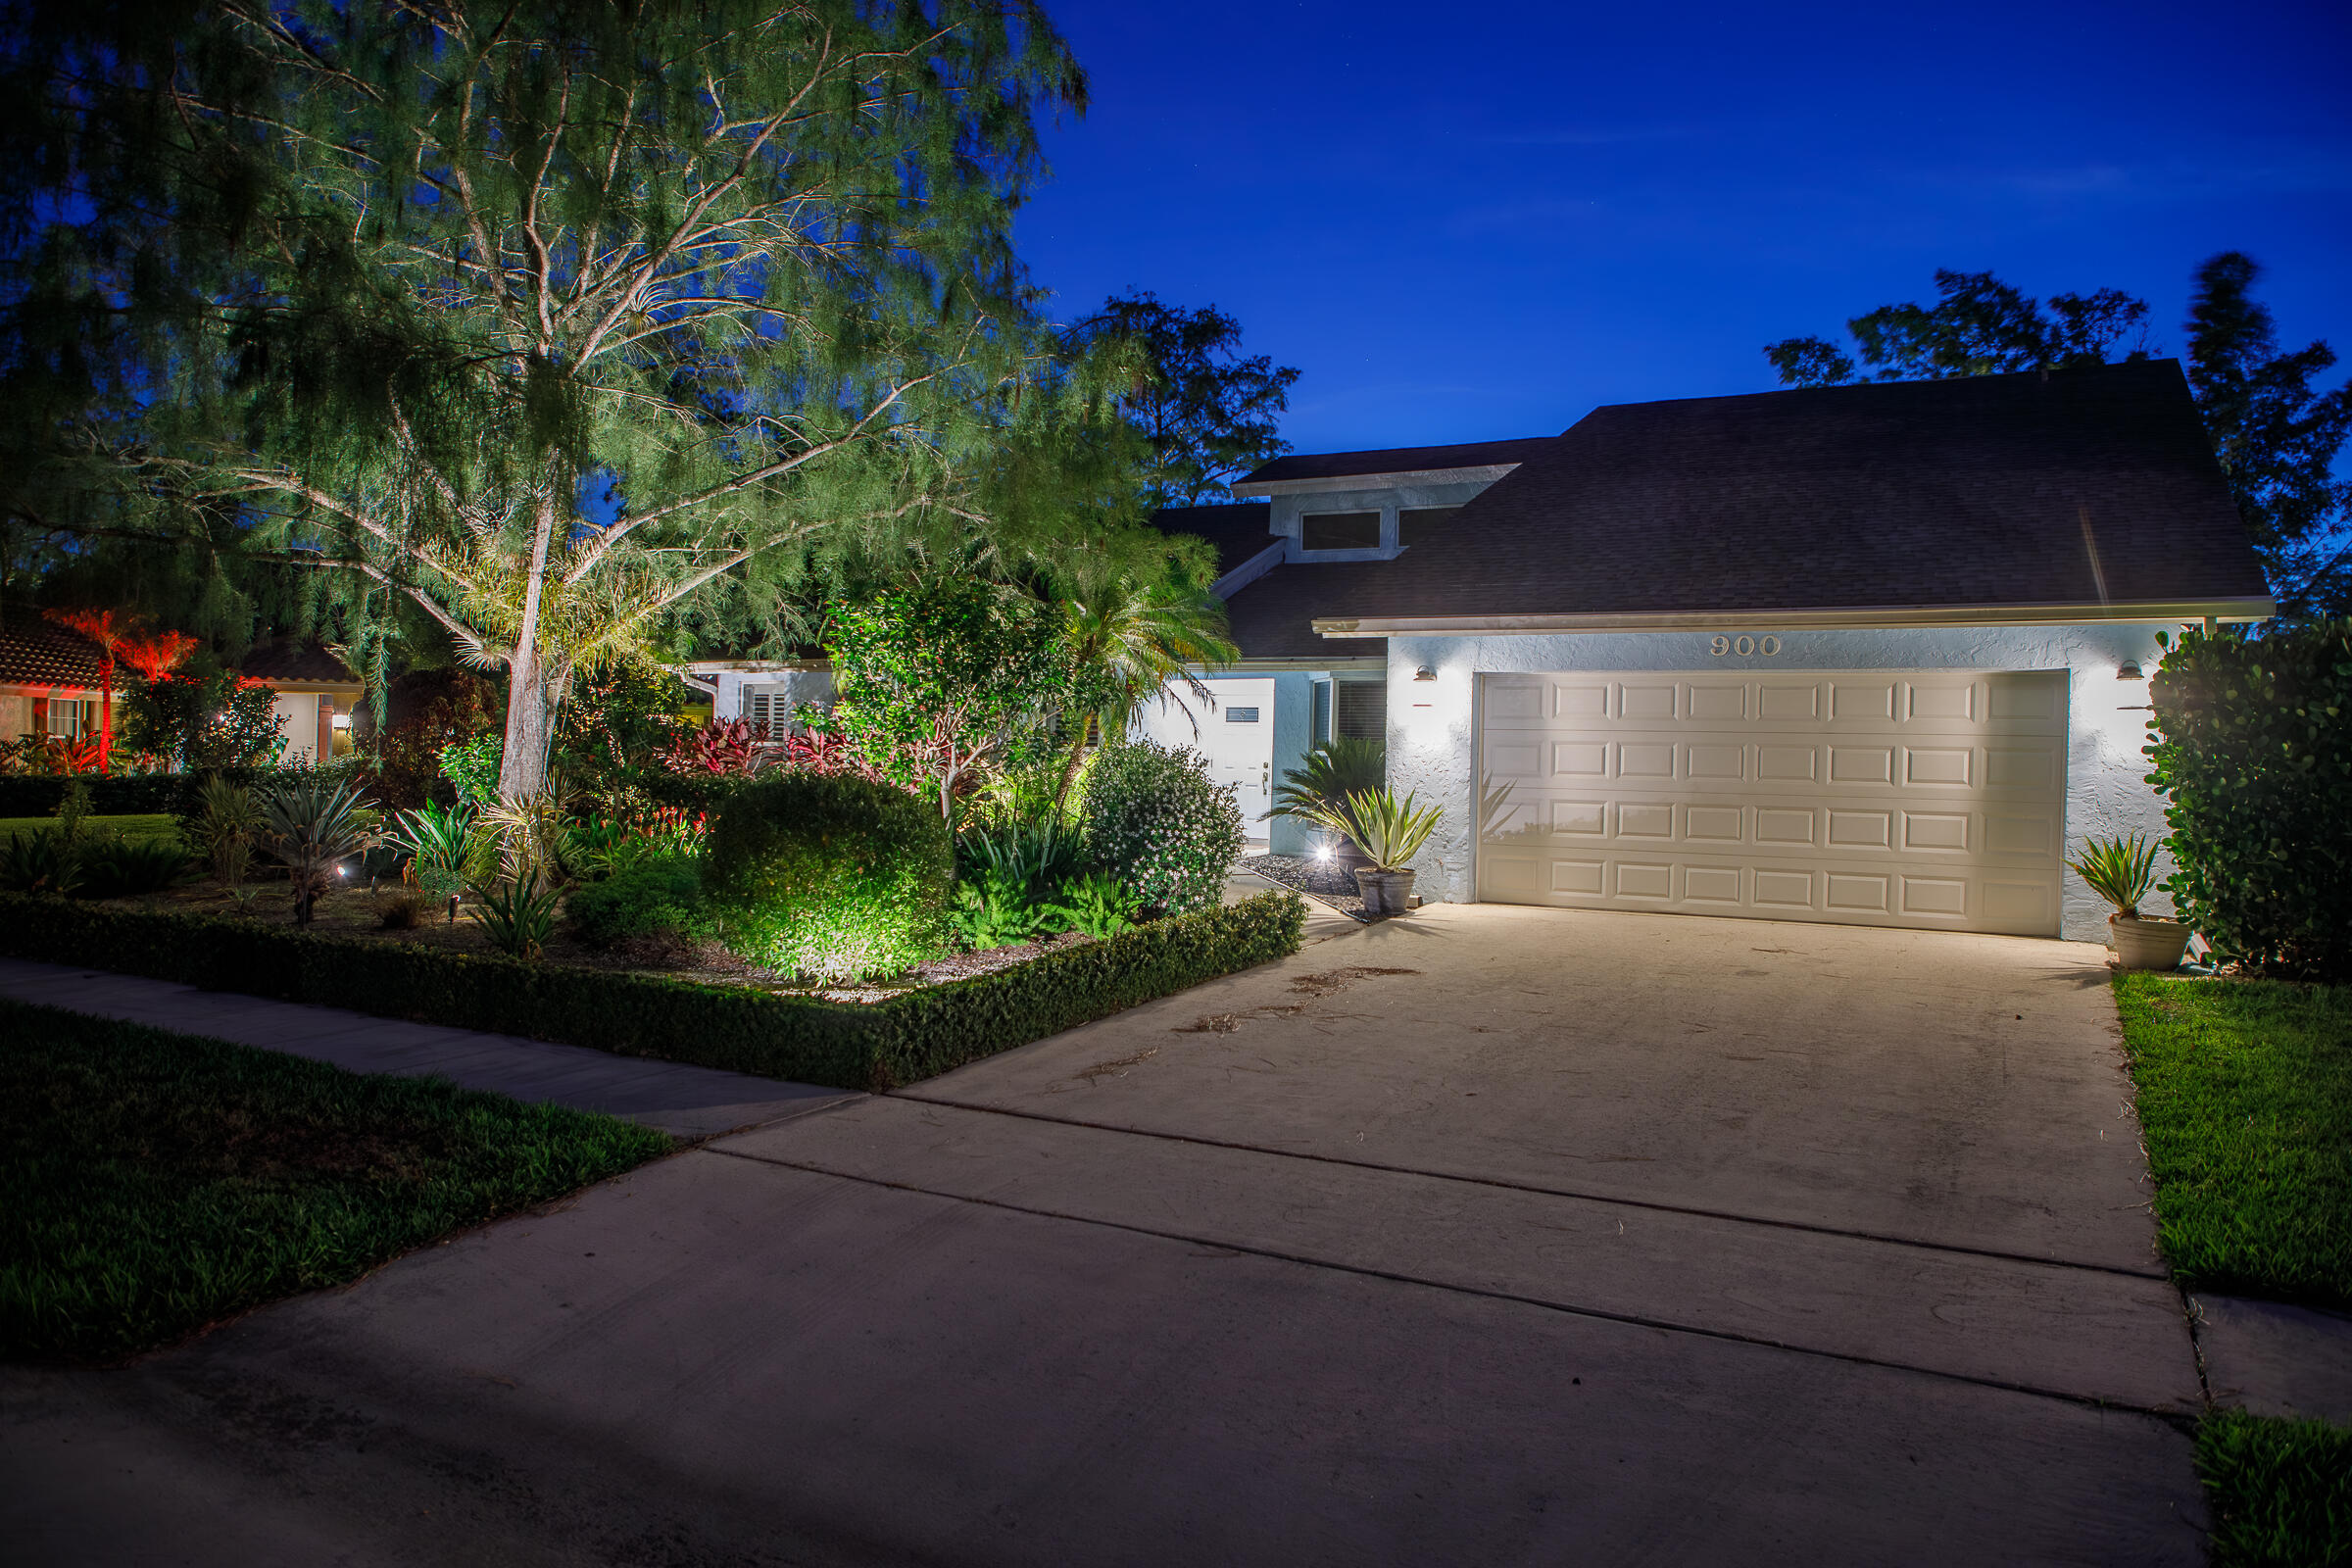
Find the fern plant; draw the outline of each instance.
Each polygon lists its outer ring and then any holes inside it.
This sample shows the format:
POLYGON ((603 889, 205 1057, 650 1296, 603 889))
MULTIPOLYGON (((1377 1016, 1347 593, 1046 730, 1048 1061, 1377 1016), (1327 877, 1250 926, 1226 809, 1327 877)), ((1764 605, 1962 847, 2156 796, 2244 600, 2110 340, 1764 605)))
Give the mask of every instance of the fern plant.
POLYGON ((946 915, 950 930, 960 944, 975 951, 1024 944, 1036 940, 1048 922, 1044 910, 1030 899, 1028 886, 1005 872, 993 868, 956 885, 946 915))
POLYGON ((81 883, 80 851, 55 828, 44 828, 28 833, 12 833, 0 850, 0 890, 19 893, 69 894, 77 891, 81 883))
POLYGON ((2086 839, 2082 856, 2067 861, 2091 890, 2115 906, 2122 918, 2140 919, 2137 904, 2155 887, 2155 861, 2161 844, 2147 844, 2142 835, 2134 833, 2129 838, 2086 839))
POLYGON ((1116 879, 1100 871, 1065 879, 1054 900, 1039 906, 1039 912, 1062 929, 1077 932, 1099 940, 1114 936, 1135 927, 1142 901, 1116 879))

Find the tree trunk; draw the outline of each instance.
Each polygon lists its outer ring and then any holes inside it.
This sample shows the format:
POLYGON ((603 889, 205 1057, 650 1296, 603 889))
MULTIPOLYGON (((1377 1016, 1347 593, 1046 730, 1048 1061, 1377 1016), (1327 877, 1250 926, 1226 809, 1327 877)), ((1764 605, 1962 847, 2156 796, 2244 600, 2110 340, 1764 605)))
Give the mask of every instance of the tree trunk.
POLYGON ((536 797, 545 786, 556 706, 562 694, 559 682, 567 671, 549 667, 539 637, 544 586, 557 516, 553 496, 541 498, 536 510, 531 563, 510 668, 509 701, 499 778, 499 795, 512 804, 536 797))
POLYGON ((552 678, 537 649, 524 649, 511 662, 508 704, 498 786, 500 797, 514 803, 534 798, 545 787, 556 715, 562 695, 560 677, 552 678))
POLYGON ((101 727, 99 758, 99 772, 103 775, 110 771, 112 732, 112 701, 115 672, 115 663, 110 650, 102 662, 101 727))

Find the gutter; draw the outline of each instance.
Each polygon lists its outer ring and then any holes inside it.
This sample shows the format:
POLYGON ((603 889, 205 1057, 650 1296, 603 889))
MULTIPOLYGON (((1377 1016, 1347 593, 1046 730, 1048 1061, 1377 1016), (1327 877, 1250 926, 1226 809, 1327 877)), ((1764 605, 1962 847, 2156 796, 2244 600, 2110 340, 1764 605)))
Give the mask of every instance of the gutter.
POLYGON ((2273 617, 2277 607, 2268 595, 2215 600, 1962 607, 1938 606, 1613 612, 1549 614, 1316 617, 1310 622, 1317 633, 1329 638, 1739 630, 1764 631, 2030 626, 2091 623, 2246 623, 2273 617))

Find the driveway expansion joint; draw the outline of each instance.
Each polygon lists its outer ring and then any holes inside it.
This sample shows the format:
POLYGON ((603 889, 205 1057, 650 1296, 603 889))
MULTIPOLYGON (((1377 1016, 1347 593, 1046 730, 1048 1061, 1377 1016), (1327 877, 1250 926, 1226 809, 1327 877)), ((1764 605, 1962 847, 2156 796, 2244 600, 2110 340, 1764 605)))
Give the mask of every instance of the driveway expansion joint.
POLYGON ((2121 1411, 2177 1425, 2188 1418, 2179 1411, 2077 1394, 2016 1381, 1978 1376, 1646 1316, 1573 1304, 1519 1293, 1428 1279, 1414 1274, 1308 1256, 1190 1232, 1163 1229, 949 1191, 911 1182, 853 1173, 820 1164, 707 1145, 698 1152, 877 1189, 908 1194, 1036 1218, 1073 1223, 1298 1266, 1593 1320, 1931 1378, 1940 1381, 2059 1401, 2086 1409, 2121 1411))
POLYGON ((1546 1186, 1258 1145, 962 1102, 899 1090, 876 1097, 940 1107, 1106 1133, 1336 1166, 1555 1198, 1873 1243, 1927 1251, 2144 1281, 2166 1281, 2172 1277, 2161 1265, 2141 1270, 1822 1225, 1799 1220, 1629 1198, 1613 1194, 1546 1186))

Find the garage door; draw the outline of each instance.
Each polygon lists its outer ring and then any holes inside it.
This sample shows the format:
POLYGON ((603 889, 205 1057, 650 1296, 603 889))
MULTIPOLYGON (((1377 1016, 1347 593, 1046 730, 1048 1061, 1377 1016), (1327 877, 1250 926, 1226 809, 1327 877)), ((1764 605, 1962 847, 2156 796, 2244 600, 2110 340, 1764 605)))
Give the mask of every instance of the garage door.
POLYGON ((1491 901, 2042 935, 2058 933, 2067 724, 2067 673, 1900 672, 1749 674, 1492 674, 1479 677, 1483 820, 1478 870, 1479 897, 1491 901))

